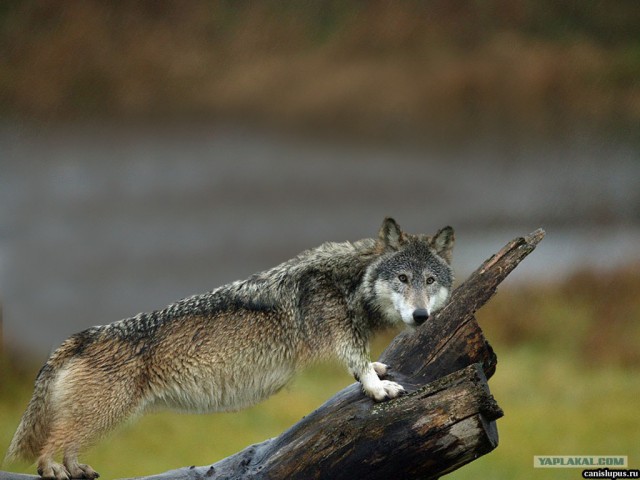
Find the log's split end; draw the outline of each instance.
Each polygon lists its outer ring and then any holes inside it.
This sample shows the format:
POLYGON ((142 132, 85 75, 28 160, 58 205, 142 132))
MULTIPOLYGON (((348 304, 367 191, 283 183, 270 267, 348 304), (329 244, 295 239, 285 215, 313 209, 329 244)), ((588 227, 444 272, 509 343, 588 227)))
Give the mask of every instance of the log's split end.
POLYGON ((500 276, 503 278, 525 257, 535 249, 537 245, 544 237, 546 233, 544 229, 540 228, 525 236, 516 238, 510 242, 497 253, 484 262, 484 264, 477 270, 477 274, 483 275, 493 267, 497 263, 507 256, 511 255, 515 252, 515 260, 507 272, 503 274, 503 267, 499 267, 500 276))
POLYGON ((543 239, 546 234, 545 230, 541 228, 538 228, 538 229, 525 236, 523 239, 527 244, 536 245, 543 239))

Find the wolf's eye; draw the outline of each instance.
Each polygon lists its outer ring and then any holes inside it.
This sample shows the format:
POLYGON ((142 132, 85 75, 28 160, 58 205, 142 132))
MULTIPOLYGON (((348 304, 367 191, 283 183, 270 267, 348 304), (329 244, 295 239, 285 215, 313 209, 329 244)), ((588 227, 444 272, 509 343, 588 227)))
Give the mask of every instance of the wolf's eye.
POLYGON ((400 274, 398 277, 398 279, 403 283, 407 283, 408 281, 408 279, 407 275, 403 274, 400 274))
POLYGON ((427 284, 433 284, 435 282, 435 278, 431 276, 427 278, 426 281, 427 284))

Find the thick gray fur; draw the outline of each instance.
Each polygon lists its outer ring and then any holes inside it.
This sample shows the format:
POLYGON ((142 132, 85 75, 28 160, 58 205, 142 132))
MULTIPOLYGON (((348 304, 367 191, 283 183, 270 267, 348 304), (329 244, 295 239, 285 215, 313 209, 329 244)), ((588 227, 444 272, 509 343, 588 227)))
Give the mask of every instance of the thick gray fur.
POLYGON ((376 238, 344 243, 325 243, 271 269, 204 294, 189 297, 158 311, 142 314, 104 326, 96 326, 71 336, 54 352, 38 374, 33 395, 6 456, 38 460, 38 470, 44 479, 97 478, 95 470, 77 462, 78 452, 127 419, 155 408, 167 408, 192 412, 232 411, 252 405, 280 390, 303 366, 323 358, 338 358, 361 383, 364 393, 378 402, 404 393, 401 385, 383 379, 388 366, 369 360, 369 340, 375 331, 397 324, 418 325, 446 303, 454 277, 449 263, 454 242, 453 230, 447 226, 434 236, 405 234, 393 219, 386 218, 376 238), (63 465, 53 460, 54 454, 63 451, 63 465))

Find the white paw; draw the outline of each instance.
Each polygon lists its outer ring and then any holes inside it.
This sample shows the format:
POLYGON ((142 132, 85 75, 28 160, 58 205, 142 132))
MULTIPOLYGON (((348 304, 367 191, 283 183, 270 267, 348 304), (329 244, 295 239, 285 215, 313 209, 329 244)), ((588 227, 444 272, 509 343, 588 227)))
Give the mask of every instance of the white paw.
POLYGON ((379 362, 372 362, 372 366, 375 372, 379 378, 383 378, 387 375, 389 368, 389 366, 383 363, 379 362))
POLYGON ((369 390, 364 390, 366 395, 378 402, 386 400, 395 398, 406 393, 403 387, 398 383, 386 380, 381 380, 379 384, 375 387, 369 390))

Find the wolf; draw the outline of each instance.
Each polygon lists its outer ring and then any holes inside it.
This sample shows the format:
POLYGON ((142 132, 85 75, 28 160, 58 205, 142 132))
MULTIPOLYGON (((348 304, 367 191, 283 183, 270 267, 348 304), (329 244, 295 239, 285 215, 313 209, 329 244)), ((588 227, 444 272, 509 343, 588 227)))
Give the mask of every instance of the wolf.
POLYGON ((33 394, 10 445, 6 458, 37 459, 37 471, 44 479, 96 478, 100 475, 89 466, 78 462, 78 452, 118 425, 151 409, 166 408, 199 413, 237 410, 255 404, 283 388, 297 371, 315 360, 336 357, 361 384, 363 392, 376 402, 404 394, 403 386, 385 379, 389 366, 369 360, 369 340, 374 332, 389 326, 405 324, 414 327, 426 322, 448 299, 454 277, 450 264, 455 235, 451 227, 442 228, 434 236, 406 234, 392 218, 385 218, 376 238, 340 243, 326 243, 262 273, 177 302, 161 310, 141 314, 103 326, 96 326, 73 335, 54 351, 37 375, 33 394), (63 453, 62 465, 53 460, 58 451, 63 453))

